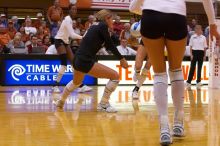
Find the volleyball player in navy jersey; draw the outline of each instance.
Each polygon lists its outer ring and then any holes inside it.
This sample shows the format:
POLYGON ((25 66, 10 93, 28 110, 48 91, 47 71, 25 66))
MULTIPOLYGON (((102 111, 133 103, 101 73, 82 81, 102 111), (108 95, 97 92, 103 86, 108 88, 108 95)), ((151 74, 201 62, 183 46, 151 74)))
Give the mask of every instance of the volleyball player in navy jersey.
POLYGON ((106 48, 110 50, 120 61, 121 66, 124 68, 128 67, 127 61, 123 57, 118 51, 116 47, 114 46, 112 41, 110 37, 109 29, 113 29, 113 24, 112 13, 108 10, 102 10, 97 12, 95 16, 100 21, 96 24, 91 26, 86 33, 74 57, 73 65, 74 69, 74 79, 67 84, 64 90, 60 100, 56 101, 57 108, 62 109, 69 94, 77 88, 82 82, 86 73, 97 78, 106 78, 110 80, 106 85, 102 98, 97 108, 98 111, 117 112, 117 110, 111 106, 109 102, 110 96, 115 89, 118 85, 119 81, 119 74, 112 69, 95 61, 95 57, 97 52, 101 49, 102 45, 104 44, 106 48))

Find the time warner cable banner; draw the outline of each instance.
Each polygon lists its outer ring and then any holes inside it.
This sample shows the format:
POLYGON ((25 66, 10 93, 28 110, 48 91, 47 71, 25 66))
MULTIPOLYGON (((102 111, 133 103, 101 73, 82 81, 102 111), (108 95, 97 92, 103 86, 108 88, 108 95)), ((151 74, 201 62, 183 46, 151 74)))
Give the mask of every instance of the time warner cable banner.
MULTIPOLYGON (((60 66, 60 61, 58 60, 5 60, 5 76, 4 81, 5 79, 5 85, 49 85, 54 83, 56 79, 56 76, 60 66)), ((61 84, 66 84, 71 80, 73 79, 73 75, 72 70, 70 65, 68 65, 65 73, 61 81, 61 84)), ((90 76, 86 76, 84 80, 84 84, 91 85, 95 85, 96 83, 96 79, 90 76)))

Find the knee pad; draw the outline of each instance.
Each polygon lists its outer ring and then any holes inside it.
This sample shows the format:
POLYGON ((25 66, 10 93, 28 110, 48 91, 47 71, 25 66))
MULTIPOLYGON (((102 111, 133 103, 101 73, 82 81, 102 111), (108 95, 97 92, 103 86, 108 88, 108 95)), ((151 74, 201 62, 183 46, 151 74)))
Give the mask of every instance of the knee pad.
POLYGON ((62 54, 60 55, 59 56, 61 62, 61 65, 67 66, 67 58, 66 54, 62 54))
POLYGON ((106 88, 111 92, 113 92, 115 90, 119 83, 119 80, 108 80, 110 81, 106 84, 106 88))
POLYGON ((184 81, 182 70, 181 67, 180 69, 172 70, 173 71, 169 70, 169 75, 171 83, 172 85, 172 82, 179 81, 184 81))
POLYGON ((183 76, 182 69, 175 69, 177 70, 169 71, 169 73, 171 84, 171 92, 173 99, 175 100, 174 98, 182 98, 183 100, 184 96, 184 80, 183 76))
POLYGON ((66 86, 67 89, 71 92, 80 86, 80 83, 79 85, 75 85, 73 82, 73 80, 71 80, 66 86))
POLYGON ((168 76, 166 72, 162 73, 155 73, 154 78, 154 96, 157 97, 161 97, 159 98, 166 96, 167 96, 168 80, 168 76))

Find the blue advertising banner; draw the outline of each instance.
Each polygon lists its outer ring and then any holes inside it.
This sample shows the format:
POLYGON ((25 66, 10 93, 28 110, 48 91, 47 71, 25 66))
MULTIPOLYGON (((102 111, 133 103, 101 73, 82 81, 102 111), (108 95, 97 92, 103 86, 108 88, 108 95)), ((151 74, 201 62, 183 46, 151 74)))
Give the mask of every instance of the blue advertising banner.
MULTIPOLYGON (((58 72, 60 65, 60 61, 58 60, 6 60, 4 61, 5 71, 5 85, 50 85, 54 83, 56 79, 56 76, 58 72)), ((60 83, 62 84, 66 84, 71 80, 73 79, 73 75, 71 67, 71 65, 68 65, 65 73, 60 83)), ((84 82, 83 83, 87 85, 95 85, 96 83, 96 78, 94 78, 90 76, 85 76, 84 82)))

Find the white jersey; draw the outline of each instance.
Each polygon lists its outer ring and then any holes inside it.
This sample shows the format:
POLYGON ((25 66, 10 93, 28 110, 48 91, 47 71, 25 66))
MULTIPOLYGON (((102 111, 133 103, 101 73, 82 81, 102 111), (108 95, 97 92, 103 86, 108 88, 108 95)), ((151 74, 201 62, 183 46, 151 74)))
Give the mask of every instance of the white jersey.
POLYGON ((73 22, 73 21, 70 16, 66 16, 64 20, 63 20, 59 29, 56 36, 55 35, 55 39, 60 39, 64 41, 64 43, 69 44, 70 42, 69 43, 69 38, 76 39, 82 39, 82 36, 79 35, 75 33, 72 26, 73 22))
POLYGON ((153 10, 165 13, 171 13, 178 14, 186 16, 186 7, 185 0, 144 0, 142 7, 143 10, 147 9, 148 10, 153 10))

